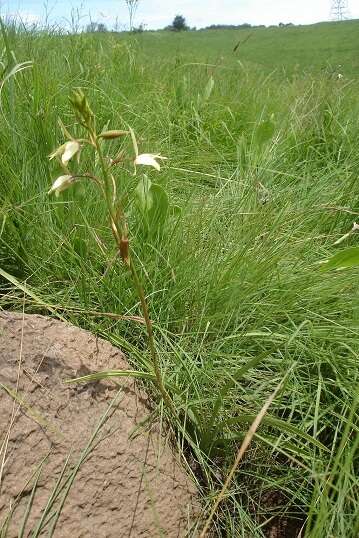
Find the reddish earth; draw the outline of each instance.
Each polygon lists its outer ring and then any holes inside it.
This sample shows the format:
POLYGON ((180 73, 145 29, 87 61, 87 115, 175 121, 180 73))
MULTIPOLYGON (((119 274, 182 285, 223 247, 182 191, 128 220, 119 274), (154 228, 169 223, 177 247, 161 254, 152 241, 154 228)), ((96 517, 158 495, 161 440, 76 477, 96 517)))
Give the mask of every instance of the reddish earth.
MULTIPOLYGON (((148 398, 133 380, 119 377, 115 381, 100 381, 83 385, 65 385, 64 380, 90 372, 108 369, 129 369, 123 354, 104 340, 97 339, 90 333, 65 323, 37 315, 0 313, 0 531, 11 506, 13 510, 6 537, 12 538, 17 536, 30 500, 34 480, 30 478, 35 473, 44 457, 48 455, 42 467, 23 536, 28 536, 38 523, 69 454, 70 458, 61 483, 61 490, 48 514, 55 513, 65 492, 64 483, 79 459, 102 417, 117 394, 117 400, 93 442, 85 460, 81 465, 64 503, 54 534, 54 538, 81 537, 111 538, 128 537, 174 537, 195 536, 193 527, 198 511, 198 499, 196 489, 181 465, 170 443, 157 424, 141 426, 141 421, 149 416, 148 398)), ((49 530, 47 526, 38 536, 43 536, 49 530)))

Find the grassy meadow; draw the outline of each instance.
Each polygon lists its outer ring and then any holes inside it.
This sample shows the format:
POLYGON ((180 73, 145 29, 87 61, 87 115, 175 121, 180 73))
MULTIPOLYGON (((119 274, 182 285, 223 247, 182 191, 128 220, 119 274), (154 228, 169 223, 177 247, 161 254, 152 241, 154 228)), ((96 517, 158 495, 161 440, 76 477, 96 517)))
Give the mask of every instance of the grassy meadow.
MULTIPOLYGON (((76 121, 68 99, 75 87, 83 89, 96 115, 99 130, 133 128, 142 152, 166 155, 160 173, 146 168, 146 174, 166 191, 171 209, 160 223, 145 222, 129 206, 130 242, 147 296, 164 380, 183 421, 180 426, 167 417, 202 494, 204 520, 233 462, 238 446, 260 409, 281 381, 283 385, 265 416, 214 518, 214 536, 263 537, 271 519, 288 518, 302 536, 313 538, 356 538, 359 533, 358 373, 359 333, 358 269, 322 272, 320 262, 359 241, 355 232, 335 245, 359 217, 359 20, 302 27, 172 33, 65 35, 11 28, 3 29, 0 131, 0 226, 1 308, 62 317, 111 341, 126 353, 133 369, 150 370, 144 327, 132 320, 114 319, 101 314, 142 315, 127 272, 117 260, 104 205, 94 186, 78 183, 57 198, 46 194, 60 170, 47 156, 64 141, 58 121, 59 117, 71 132, 76 121), (17 65, 32 61, 31 65, 15 73, 17 65)), ((115 180, 124 199, 135 189, 143 170, 135 176, 126 164, 114 169, 115 180)), ((99 165, 84 150, 79 169, 89 173, 99 165)), ((132 145, 128 138, 110 142, 113 154, 132 145)), ((167 414, 154 387, 146 384, 160 413, 167 414)))

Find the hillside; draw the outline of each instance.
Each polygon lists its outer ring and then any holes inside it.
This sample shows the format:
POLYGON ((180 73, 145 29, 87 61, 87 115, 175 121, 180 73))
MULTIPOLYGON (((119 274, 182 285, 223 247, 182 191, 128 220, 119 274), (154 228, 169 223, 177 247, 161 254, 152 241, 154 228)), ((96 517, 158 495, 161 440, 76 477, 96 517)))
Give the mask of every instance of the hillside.
POLYGON ((306 26, 262 28, 256 28, 245 30, 209 30, 177 34, 168 32, 160 32, 145 34, 138 37, 146 52, 167 57, 181 57, 222 62, 232 64, 238 60, 258 64, 268 71, 276 69, 290 74, 299 69, 314 72, 327 69, 340 70, 344 75, 355 76, 359 75, 359 20, 342 22, 329 22, 306 26), (234 47, 239 43, 237 51, 233 52, 234 47))

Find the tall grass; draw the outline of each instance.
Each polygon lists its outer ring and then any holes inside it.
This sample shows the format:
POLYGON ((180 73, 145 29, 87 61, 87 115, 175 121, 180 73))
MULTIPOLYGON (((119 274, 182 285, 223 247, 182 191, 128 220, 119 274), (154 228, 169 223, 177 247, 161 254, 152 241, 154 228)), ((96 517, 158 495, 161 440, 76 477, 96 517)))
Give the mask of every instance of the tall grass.
MULTIPOLYGON (((54 35, 12 30, 6 32, 6 52, 2 60, 5 72, 26 61, 32 61, 32 67, 9 78, 1 92, 0 140, 0 240, 2 308, 17 308, 24 295, 14 283, 26 281, 28 312, 57 312, 69 320, 100 335, 122 348, 135 368, 148 369, 144 332, 137 323, 103 317, 101 311, 136 316, 140 309, 126 272, 114 260, 116 255, 107 226, 105 206, 93 190, 77 185, 59 199, 49 199, 46 193, 55 175, 46 157, 62 140, 57 118, 70 125, 74 122, 67 99, 73 87, 82 87, 92 102, 101 128, 130 124, 139 136, 143 151, 159 151, 170 159, 163 173, 155 179, 163 184, 177 209, 167 220, 160 233, 132 215, 133 244, 150 305, 156 341, 166 383, 182 413, 187 433, 179 428, 178 445, 198 463, 199 483, 209 507, 232 463, 237 446, 251 422, 285 374, 286 383, 260 427, 215 522, 217 535, 263 537, 267 521, 276 516, 297 520, 306 537, 338 536, 357 537, 359 528, 358 503, 358 270, 321 273, 318 263, 341 248, 333 243, 350 229, 359 212, 358 79, 338 79, 332 70, 297 72, 293 77, 237 59, 217 33, 182 35, 54 35)), ((354 233, 344 246, 357 243, 354 233)), ((335 61, 342 63, 339 52, 335 61)))

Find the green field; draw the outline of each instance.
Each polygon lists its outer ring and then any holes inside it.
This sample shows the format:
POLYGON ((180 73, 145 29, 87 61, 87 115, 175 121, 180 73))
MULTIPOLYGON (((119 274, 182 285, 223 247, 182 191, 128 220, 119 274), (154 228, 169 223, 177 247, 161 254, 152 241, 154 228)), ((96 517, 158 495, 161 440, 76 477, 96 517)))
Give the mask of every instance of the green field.
POLYGON ((340 66, 340 73, 351 76, 357 76, 359 71, 359 43, 358 39, 359 21, 355 20, 340 23, 334 22, 323 23, 307 26, 260 28, 251 28, 243 30, 230 30, 222 31, 214 30, 185 33, 181 33, 169 36, 168 32, 156 32, 144 34, 139 40, 140 47, 145 54, 149 53, 168 60, 170 55, 186 62, 206 61, 238 67, 238 63, 242 61, 264 69, 267 73, 275 71, 277 75, 283 72, 287 75, 298 73, 316 74, 323 71, 330 72, 335 71, 340 66), (238 43, 238 47, 233 54, 233 50, 238 43))
MULTIPOLYGON (((68 98, 76 87, 83 89, 96 115, 98 129, 134 129, 141 152, 160 153, 168 158, 160 172, 145 168, 148 177, 167 193, 170 209, 163 219, 148 222, 129 203, 143 170, 135 177, 127 163, 114 168, 115 181, 128 209, 131 248, 147 295, 163 377, 182 422, 174 421, 153 384, 145 384, 168 419, 186 458, 197 461, 195 477, 203 494, 203 509, 206 516, 232 464, 241 441, 258 412, 280 382, 285 381, 262 422, 214 518, 214 536, 265 536, 266 522, 277 516, 292 520, 293 526, 309 538, 355 538, 359 535, 358 372, 359 334, 358 269, 322 272, 320 263, 344 248, 359 244, 355 232, 335 245, 359 217, 359 20, 300 27, 172 33, 61 35, 10 28, 3 29, 1 41, 3 67, 0 124, 0 279, 2 308, 62 316, 73 323, 92 331, 122 348, 134 368, 150 369, 144 327, 136 322, 111 319, 100 314, 142 315, 130 277, 116 256, 104 204, 94 186, 79 182, 57 198, 46 194, 61 170, 47 156, 65 140, 58 123, 59 117, 70 131, 80 133, 68 98), (29 60, 33 64, 20 71, 19 65, 29 60)), ((98 171, 98 163, 84 150, 78 170, 86 172, 98 171)), ((121 147, 132 152, 130 137, 106 145, 114 156, 121 147)))

